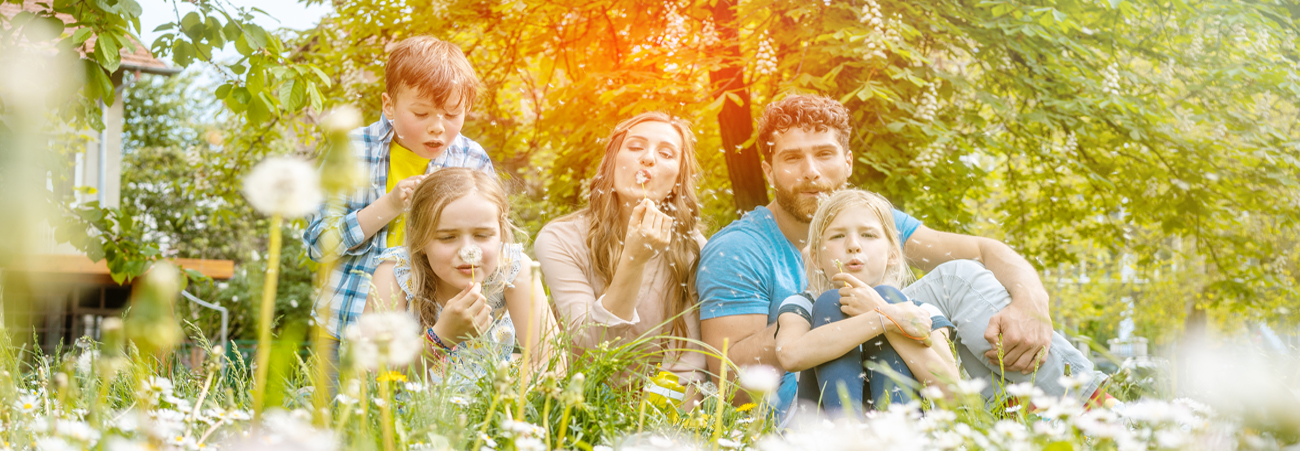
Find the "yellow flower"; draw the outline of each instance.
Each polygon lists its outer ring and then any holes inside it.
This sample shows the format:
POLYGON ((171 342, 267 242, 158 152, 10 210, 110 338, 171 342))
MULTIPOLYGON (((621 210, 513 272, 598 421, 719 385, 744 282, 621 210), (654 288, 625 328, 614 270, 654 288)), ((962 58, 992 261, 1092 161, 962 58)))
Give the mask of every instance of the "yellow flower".
POLYGON ((380 374, 377 379, 377 381, 382 382, 386 381, 405 382, 407 381, 406 377, 401 373, 397 371, 388 371, 388 372, 380 374))
POLYGON ((736 412, 746 412, 756 407, 756 403, 746 403, 736 408, 736 412))

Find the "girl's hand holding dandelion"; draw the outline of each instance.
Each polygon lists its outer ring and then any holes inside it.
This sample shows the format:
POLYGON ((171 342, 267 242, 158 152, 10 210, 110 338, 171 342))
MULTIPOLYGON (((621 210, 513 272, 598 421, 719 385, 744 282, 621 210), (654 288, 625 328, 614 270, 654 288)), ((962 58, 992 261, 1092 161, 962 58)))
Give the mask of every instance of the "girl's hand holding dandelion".
POLYGON ((841 311, 850 316, 856 316, 864 314, 879 314, 886 332, 892 332, 925 343, 929 342, 932 320, 928 312, 910 303, 890 304, 884 300, 876 290, 848 273, 839 273, 832 277, 832 281, 845 285, 839 289, 840 297, 841 311))
POLYGON ((468 285, 455 296, 447 302, 433 328, 433 332, 448 346, 454 347, 458 343, 477 336, 487 329, 492 320, 491 309, 481 291, 481 283, 473 283, 468 285))

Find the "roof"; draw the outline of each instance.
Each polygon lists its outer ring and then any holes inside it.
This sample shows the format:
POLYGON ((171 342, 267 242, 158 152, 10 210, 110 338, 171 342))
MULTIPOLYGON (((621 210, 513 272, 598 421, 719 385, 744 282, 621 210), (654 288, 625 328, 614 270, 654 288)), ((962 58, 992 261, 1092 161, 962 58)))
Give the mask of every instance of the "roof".
MULTIPOLYGON (((106 260, 94 261, 83 255, 33 255, 22 268, 9 268, 14 271, 52 275, 84 279, 106 284, 117 284, 112 282, 106 260)), ((194 270, 214 279, 224 280, 232 278, 234 274, 234 262, 229 260, 190 259, 179 258, 168 260, 172 263, 181 268, 194 270)))
MULTIPOLYGON (((119 50, 121 57, 120 70, 133 71, 162 75, 172 75, 180 72, 181 68, 169 66, 164 62, 153 57, 148 48, 133 37, 128 37, 135 45, 135 51, 125 48, 119 50)), ((10 3, 0 4, 0 13, 7 18, 11 18, 23 11, 38 12, 49 12, 49 0, 39 3, 35 0, 25 0, 21 5, 10 3)), ((79 50, 83 58, 89 49, 93 49, 97 37, 92 35, 79 50)), ((74 18, 68 14, 56 13, 55 16, 66 24, 75 22, 74 18)))

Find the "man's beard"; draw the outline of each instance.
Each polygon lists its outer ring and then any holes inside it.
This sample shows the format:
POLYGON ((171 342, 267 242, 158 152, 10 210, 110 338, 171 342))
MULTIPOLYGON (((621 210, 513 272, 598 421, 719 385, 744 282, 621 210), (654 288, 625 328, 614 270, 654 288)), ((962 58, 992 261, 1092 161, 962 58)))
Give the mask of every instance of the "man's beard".
POLYGON ((790 189, 786 189, 778 184, 775 188, 776 200, 784 209, 798 220, 805 223, 811 222, 823 197, 803 198, 796 193, 806 191, 818 191, 828 195, 836 189, 822 183, 801 183, 790 189))

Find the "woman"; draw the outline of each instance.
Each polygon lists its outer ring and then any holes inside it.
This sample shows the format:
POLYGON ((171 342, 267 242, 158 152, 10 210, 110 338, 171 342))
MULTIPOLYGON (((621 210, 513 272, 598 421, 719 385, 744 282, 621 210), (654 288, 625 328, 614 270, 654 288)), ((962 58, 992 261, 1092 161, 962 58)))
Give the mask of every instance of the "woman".
MULTIPOLYGON (((632 340, 646 333, 700 340, 698 314, 690 309, 695 306, 694 273, 704 238, 698 230, 700 208, 694 191, 699 168, 695 160, 695 139, 688 123, 660 112, 642 113, 617 125, 611 134, 598 173, 591 183, 588 205, 580 211, 552 221, 540 230, 534 249, 562 321, 568 325, 579 348, 592 348, 606 341, 632 340)), ((677 375, 682 386, 705 381, 705 360, 696 343, 660 338, 653 344, 664 351, 663 369, 677 375), (695 351, 670 351, 685 348, 695 351)))

